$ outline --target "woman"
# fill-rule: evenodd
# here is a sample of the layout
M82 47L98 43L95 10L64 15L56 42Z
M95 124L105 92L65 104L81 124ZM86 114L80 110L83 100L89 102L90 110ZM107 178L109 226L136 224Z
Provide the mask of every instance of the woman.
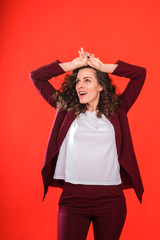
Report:
M31 72L31 79L36 87L51 106L57 109L57 113L49 139L44 165L42 171L42 175L44 183L44 199L49 186L59 187L64 188L59 201L58 222L58 240L85 240L91 221L93 222L94 236L96 240L118 240L120 236L126 217L126 204L124 195L122 189L133 187L140 202L142 201L143 187L132 143L127 117L127 113L137 98L142 88L146 74L146 70L141 67L129 64L119 60L114 64L105 64L92 54L85 52L82 47L79 53L79 57L70 62L62 63L58 60ZM131 78L123 94L118 95L114 86L109 78L108 73L123 77ZM71 75L67 75L59 91L55 90L48 80L69 71L73 71Z

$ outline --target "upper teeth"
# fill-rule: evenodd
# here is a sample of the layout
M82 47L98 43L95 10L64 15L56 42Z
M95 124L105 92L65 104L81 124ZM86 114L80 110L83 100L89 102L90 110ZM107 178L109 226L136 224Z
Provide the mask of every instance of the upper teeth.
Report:
M80 92L80 95L86 94L86 92Z

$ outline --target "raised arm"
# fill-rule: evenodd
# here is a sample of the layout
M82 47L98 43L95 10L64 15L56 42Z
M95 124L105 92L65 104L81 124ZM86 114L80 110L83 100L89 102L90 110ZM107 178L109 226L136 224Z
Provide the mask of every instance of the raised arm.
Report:
M30 76L31 80L39 92L48 103L55 108L56 107L56 103L53 97L54 93L55 95L56 89L50 84L49 80L53 77L55 77L62 74L80 67L87 65L87 61L88 61L87 57L85 56L83 48L81 48L81 50L77 52L79 52L79 56L72 61L68 62L62 63L58 60L55 61L47 65L45 65L31 72L30 71Z
M123 100L122 106L127 113L136 100L138 96L139 95L144 83L146 75L146 69L142 67L134 65L129 64L119 60L115 63L118 64L118 65L112 73L114 75L116 75L122 77L130 78L130 80L127 86L122 94L122 102Z
M122 77L130 78L130 80L126 88L122 94L122 106L127 113L137 98L141 90L145 80L146 74L146 69L142 67L123 62L123 61L118 60L116 63L112 64L105 64L98 59L100 58L95 58L93 54L91 55L88 64L91 66L101 71Z
M31 72L30 71L30 76L31 80L39 92L48 103L55 108L56 106L56 104L53 98L52 97L54 93L55 95L56 89L49 83L48 79L49 80L53 77L55 77L64 73L66 72L59 66L60 61L58 60L55 61L47 65L45 65Z

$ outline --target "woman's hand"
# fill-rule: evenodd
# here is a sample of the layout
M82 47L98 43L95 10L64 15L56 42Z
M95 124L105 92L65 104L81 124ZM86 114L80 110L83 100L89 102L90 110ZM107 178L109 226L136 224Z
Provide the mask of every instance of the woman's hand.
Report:
M87 52L86 51L85 53L83 48L80 49L82 50L77 52L79 52L79 57L78 59L77 57L77 61L79 58L83 61L86 67L86 65L88 65L98 70L102 71L103 67L103 65L104 65L102 61L100 61L98 57L96 58L94 54L91 54Z
M96 69L103 72L110 73L111 73L117 68L118 64L105 64L101 61L100 61L98 57L96 59L93 54L90 56L88 63L87 61L87 64Z
M92 67L100 71L108 73L111 73L117 68L118 64L105 64L101 61L100 61L98 56L97 58L93 55L95 54L91 54L86 52L86 53L88 57L88 59L87 64Z
M102 71L104 63L103 65L103 61L102 63L97 56L97 58L93 55L95 54L91 54L87 52L84 52L84 50L82 47L80 51L78 51L79 55L79 57L75 58L72 62L75 64L75 68L77 68L89 65L90 66L98 70Z
M89 58L87 64L92 67L98 70L103 71L103 69L104 63L102 61L101 62L97 56L97 58L93 55L95 54L91 54L90 56L89 54Z
M83 48L82 47L80 51L78 51L79 55L79 57L75 58L72 62L75 66L75 68L78 68L89 65L87 64L88 60L88 57L86 55L86 53L85 53Z
M82 66L87 66L88 59L85 53L83 48L82 47L80 51L78 51L79 55L79 57L78 57L73 60L69 62L61 63L59 63L60 66L65 72L72 71L77 68L84 67Z

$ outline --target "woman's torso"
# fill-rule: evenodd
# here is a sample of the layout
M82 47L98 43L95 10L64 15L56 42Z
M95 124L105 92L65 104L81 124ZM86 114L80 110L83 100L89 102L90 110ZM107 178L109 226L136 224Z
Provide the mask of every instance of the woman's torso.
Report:
M117 185L121 183L120 172L120 166L118 160L118 156L116 147L115 134L114 128L110 121L103 115L101 119L96 116L96 111L92 112L86 111L85 113L81 113L72 123L69 129L65 138L62 143L59 153L56 167L55 172L53 177L56 179L65 179L65 181L76 184L103 185Z

